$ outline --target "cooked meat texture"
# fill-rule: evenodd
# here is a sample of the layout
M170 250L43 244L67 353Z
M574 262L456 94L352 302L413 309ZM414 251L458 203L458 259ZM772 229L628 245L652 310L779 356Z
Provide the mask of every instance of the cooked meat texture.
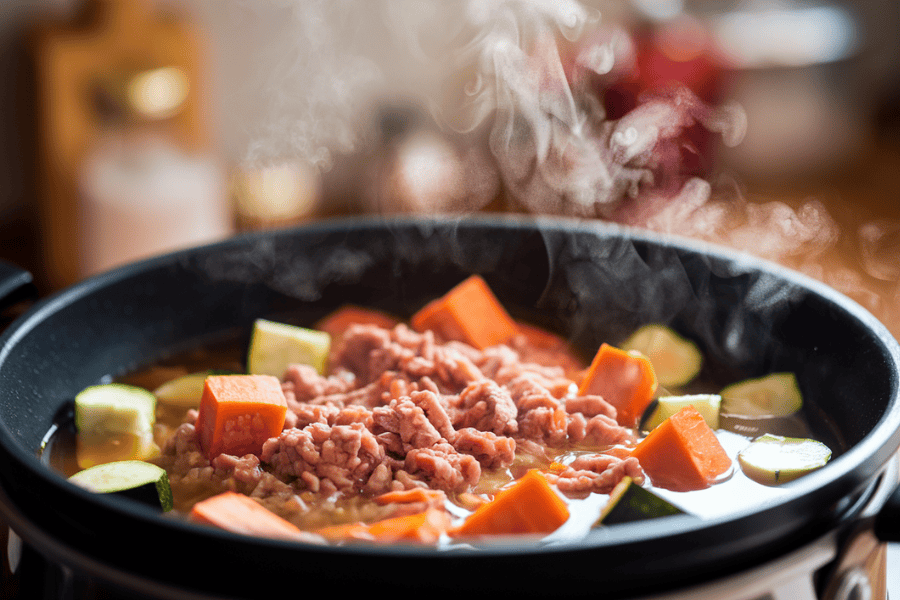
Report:
M194 426L197 411L191 411L165 447L162 459L175 485L200 488L205 484L213 493L232 488L252 495L280 514L301 523L316 498L333 504L347 499L421 487L444 491L449 495L472 492L485 470L504 469L514 464L518 455L530 454L546 460L552 451L578 445L579 457L549 477L561 493L577 499L593 492L608 493L626 474L642 482L643 474L637 461L604 453L612 446L635 443L633 432L616 424L616 409L598 396L577 396L577 388L559 365L523 361L523 356L553 361L547 352L529 353L522 340L482 351L458 342L438 343L430 332L418 333L401 324L389 330L372 325L352 325L344 334L340 348L332 354L331 372L323 376L307 365L291 365L282 381L289 411L282 433L266 441L260 456L219 456L210 463L200 451Z

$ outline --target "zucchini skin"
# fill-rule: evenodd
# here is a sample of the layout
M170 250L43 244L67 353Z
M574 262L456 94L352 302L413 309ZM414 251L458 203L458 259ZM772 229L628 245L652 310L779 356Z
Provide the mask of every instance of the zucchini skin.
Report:
M603 510L600 517L595 525L610 525L657 518L668 516L689 514L673 504L637 484L629 477L625 477L616 487L610 495L609 503Z

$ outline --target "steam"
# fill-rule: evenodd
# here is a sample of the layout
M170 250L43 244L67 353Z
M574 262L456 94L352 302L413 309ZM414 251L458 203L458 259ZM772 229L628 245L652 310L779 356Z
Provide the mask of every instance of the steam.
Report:
M885 281L900 281L900 222L885 220L877 220L865 224L860 228L859 235L862 259L867 272L877 279Z
M596 77L607 75L616 67L616 57L630 52L623 31L601 28L601 14L574 2L519 1L466 3L475 33L454 56L457 72L472 72L450 123L462 131L471 130L491 120L489 145L506 188L520 208L531 212L609 218L620 203L638 196L643 188L685 184L668 176L676 160L681 133L697 123L721 135L725 144L734 145L742 139L746 121L740 108L732 105L719 108L708 108L685 89L674 89L649 100L617 122L608 120L592 84ZM673 190L680 195L699 188L694 182L683 191Z
M697 123L721 135L725 144L737 144L744 132L743 114L736 106L707 107L683 88L650 99L617 122L606 119L596 88L597 79L628 63L630 50L627 33L603 24L600 12L572 0L374 0L364 3L342 0L279 0L263 3L240 0L208 3L196 0L223 43L220 79L228 93L220 95L222 120L227 120L225 147L242 163L257 164L299 158L328 170L335 154L348 154L372 143L375 133L372 115L384 105L406 103L422 107L444 131L470 135L487 128L491 158L515 208L531 212L610 218L618 205L646 189L685 184L673 177L682 132ZM481 208L471 202L462 202L466 211ZM682 194L699 187L693 182Z
M603 109L603 91L615 75L630 68L636 58L628 32L607 21L599 10L573 0L276 0L263 3L252 0L194 0L225 44L221 117L231 123L224 144L241 162L255 164L299 158L327 172L336 156L357 153L378 161L388 156L399 165L379 185L371 210L466 213L482 209L500 193L512 211L610 220L663 233L680 234L721 243L786 264L824 280L881 315L895 316L900 275L900 223L874 222L861 227L854 251L862 264L849 264L844 255L850 241L816 198L794 207L778 201L749 201L731 179L694 173L685 168L684 154L692 151L684 132L699 126L727 146L739 144L749 124L738 105L708 106L683 87L662 90L641 99L636 109L613 121ZM430 124L401 141L405 146L382 149L377 116L385 105L416 106Z
M245 165L264 166L286 160L303 160L322 169L330 168L336 154L351 152L360 144L360 121L368 110L373 89L385 79L380 66L370 50L375 43L367 25L366 2L300 0L185 0L195 9L217 44L214 78L221 144L230 160Z

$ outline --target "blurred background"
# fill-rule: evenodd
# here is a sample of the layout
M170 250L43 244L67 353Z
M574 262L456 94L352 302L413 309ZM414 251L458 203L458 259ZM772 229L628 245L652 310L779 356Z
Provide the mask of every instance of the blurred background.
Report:
M729 2L688 0L585 1L491 0L324 2L313 0L6 0L0 11L0 257L33 271L42 294L135 259L252 230L280 228L315 219L349 214L515 212L607 220L724 243L800 269L851 295L900 334L900 8L894 0Z

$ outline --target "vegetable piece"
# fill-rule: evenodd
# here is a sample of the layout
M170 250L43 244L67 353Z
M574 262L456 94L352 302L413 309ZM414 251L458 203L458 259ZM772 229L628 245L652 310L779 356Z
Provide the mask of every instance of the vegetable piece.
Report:
M329 541L336 542L350 540L369 541L381 543L410 542L414 543L433 544L449 529L451 524L450 517L443 509L429 508L423 512L390 518L367 525L360 523L332 526L314 531Z
M443 296L429 303L411 318L411 325L416 331L434 330L442 339L461 341L482 349L506 342L518 333L518 327L481 277L473 275L456 286Z
M287 407L279 379L268 375L219 375L206 378L196 425L201 447L210 460L222 453L238 456L260 453L264 442L271 437L277 436L283 428Z
M89 431L101 428L113 432L127 432L138 433L151 429L155 419L155 396L150 392L141 388L124 384L113 383L87 387L75 397L75 424L78 431Z
M457 528L451 531L451 535L458 537L469 537L489 535L534 534L548 534L559 528L570 517L566 504L552 488L544 476L538 470L530 470L511 487L501 490L493 500L480 506Z
M697 394L695 395L669 396L659 397L650 403L641 420L641 430L648 431L654 429L666 419L686 406L694 406L701 414L711 429L715 430L719 428L719 412L721 400L720 395L706 394Z
M398 324L399 320L385 313L376 310L350 305L346 305L331 313L316 323L315 329L329 334L333 340L340 338L352 324L371 324L387 329L391 329Z
M172 491L166 471L158 466L147 462L136 460L128 460L102 464L80 471L69 478L70 481L93 492L114 494L136 500L166 511L173 509Z
M687 406L655 428L635 448L631 455L636 457L655 486L675 491L688 491L706 488L720 476L728 471L732 462L714 433L698 410L692 406Z
M832 452L826 445L816 440L804 438L790 438L767 434L756 439L738 454L738 461L743 472L751 479L759 483L772 486L791 481L822 467L830 460Z
M518 333L522 335L527 339L529 344L535 348L563 352L568 350L569 346L567 341L562 337L552 332L537 326L521 322L516 322Z
M702 365L702 354L694 343L684 338L667 326L660 324L648 324L635 331L620 347L625 350L637 350L650 359L660 385L667 387L678 387L686 384L696 377Z
M166 382L155 389L153 393L159 401L167 404L174 405L186 408L195 408L199 406L200 400L203 390L205 380L209 373L206 371L181 376Z
M618 424L628 427L634 427L642 414L650 403L657 388L657 382L653 366L647 357L636 351L626 351L604 343L600 347L579 387L579 395L599 395L616 408Z
M539 327L526 323L516 322L519 332L527 341L530 347L539 351L548 353L553 363L561 367L570 379L577 377L578 373L584 370L584 363L573 350L568 341L563 337Z
M248 356L248 373L256 375L270 375L281 378L291 364L305 364L314 367L319 374L324 373L332 339L328 333L282 323L273 322L262 319L256 319L252 333Z
M374 497L374 501L378 504L383 505L394 503L400 504L419 503L434 503L438 502L443 503L445 496L444 492L439 490L415 487L411 489L386 492Z
M78 432L76 443L76 459L80 468L85 469L102 463L134 459L139 460L151 458L159 453L159 449L153 441L153 425L155 421L156 398L151 392L135 386L116 383L91 386L80 392L75 399L75 424Z
M153 393L159 401L167 405L185 408L198 408L204 387L205 379L211 375L236 374L231 372L212 370L184 375L168 381L156 388Z
M644 520L680 514L686 514L681 509L648 490L633 482L632 477L624 476L610 494L609 501L602 510L599 518L594 526L602 524L609 525Z
M288 521L271 512L250 497L234 492L228 491L196 503L190 511L190 519L195 522L214 526L234 533L282 539L304 539L304 532Z
M759 378L745 380L728 386L721 390L722 404L721 409L723 413L747 416L784 416L792 414L802 409L802 397L795 374L788 372L781 372L772 374Z

